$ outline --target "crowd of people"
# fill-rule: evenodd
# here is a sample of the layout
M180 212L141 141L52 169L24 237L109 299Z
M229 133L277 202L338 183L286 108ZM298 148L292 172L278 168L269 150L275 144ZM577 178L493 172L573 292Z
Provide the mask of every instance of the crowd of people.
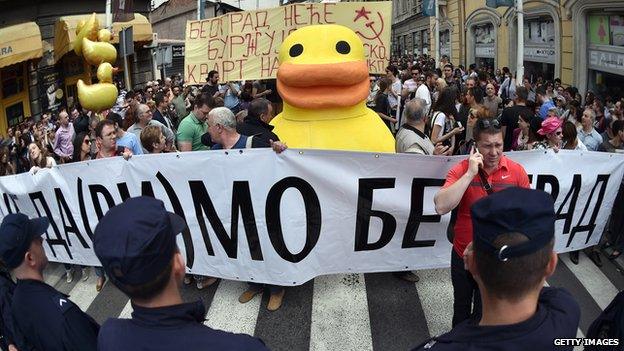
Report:
M393 58L384 75L371 77L371 90L367 103L396 137L396 152L426 155L464 155L468 158L451 169L442 188L435 197L436 211L441 215L455 210L451 272L454 294L453 332L426 344L425 348L448 343L466 343L461 335L479 332L477 326L465 323L475 317L486 325L510 325L537 318L566 319L567 324L541 330L532 336L538 344L551 331L564 338L577 335L579 308L569 294L557 289L541 290L546 278L554 272L557 257L553 250L554 220L552 200L541 192L527 190L530 181L522 166L505 157L504 152L527 150L584 150L610 152L624 152L624 101L587 93L583 98L575 87L563 87L560 81L517 79L506 66L501 69L455 66L445 57L438 63L426 56ZM0 176L37 171L60 164L110 157L130 159L132 155L224 149L271 148L279 153L286 149L269 122L282 109L273 80L219 83L219 71L210 71L203 87L184 85L177 76L147 83L143 89L121 90L115 107L103 112L86 111L78 104L10 128L0 150ZM198 290L214 284L219 278L184 275L184 262L173 238L184 229L183 219L166 212L161 201L138 197L112 208L98 224L94 249L104 267L95 269L98 292L109 279L132 299L136 317L145 319L146 327L113 320L100 329L99 349L124 349L115 338L137 348L144 346L138 340L165 348L206 342L197 323L203 306L182 303L176 282L190 283L194 280ZM47 260L39 239L48 224L18 215L6 217L2 228L18 239L3 243L0 236L0 255L6 266L19 278L39 281ZM615 204L602 248L610 247L608 257L615 260L624 249L624 185ZM285 292L284 287L251 283L238 300L244 304L266 290L271 294L267 307L271 312L280 308ZM215 333L216 349L265 349L260 340ZM193 327L177 337L163 333L149 337L150 324L158 325L158 313L176 315L172 325L182 328L192 320ZM63 323L81 323L83 338L97 335L98 326L69 301L66 309L75 315L73 322L68 316ZM69 341L32 337L26 344L43 349ZM396 272L397 277L414 283L420 280L416 272ZM602 264L598 247L584 251L597 266ZM158 232L145 227L143 218L162 220ZM514 223L516 210L540 222ZM19 320L23 329L34 330L44 327L26 319ZM483 347L498 342L489 331L481 340ZM73 281L76 267L66 265L66 282ZM514 225L533 232L507 233L504 229ZM495 221L485 221L493 207L501 210ZM79 349L96 349L94 338L84 342ZM525 279L518 278L529 264L533 272ZM526 329L509 328L510 335L526 334ZM515 306L517 314L501 315L501 311ZM7 258L17 250L21 256L8 263ZM570 254L571 262L578 263L579 251ZM89 268L81 267L84 281L89 277ZM7 345L24 341L6 338ZM29 289L44 289L39 282ZM140 240L128 239L141 232ZM510 185L519 189L500 191ZM475 180L482 186L472 187Z

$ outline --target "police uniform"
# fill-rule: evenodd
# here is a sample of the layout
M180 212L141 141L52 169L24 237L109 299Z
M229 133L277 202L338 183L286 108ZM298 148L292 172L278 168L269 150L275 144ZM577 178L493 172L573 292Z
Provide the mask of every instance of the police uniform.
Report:
M165 269L171 261L176 249L176 236L186 228L186 224L180 216L166 211L163 202L149 197L130 198L123 203L110 209L108 213L100 220L94 234L94 250L113 284L120 286L138 286L154 281ZM236 334L213 329L204 325L206 310L202 301L155 308L148 308L132 303L133 311L131 319L109 319L103 324L98 337L98 351L146 350L179 350L183 351L204 350L268 350L263 342L248 335Z
M0 334L0 346L3 350L7 350L9 345L18 345L23 344L23 338L21 334L17 332L13 318L11 308L14 290L16 285L9 273L1 269L0 270L0 313L1 319L0 323L2 336Z
M50 350L54 351L71 350L96 350L96 343L99 326L94 320L82 311L75 304L69 300L68 296L59 292L42 281L30 279L18 279L11 304L11 312L15 325L16 334L23 336L23 340L15 340L18 350ZM4 219L0 228L0 257L8 269L13 270L21 265L25 254L29 249L33 241L45 233L49 224L47 218L30 219L22 214L9 214Z
M431 339L418 346L413 350L429 350L442 351L455 350L470 351L487 350L515 351L538 350L551 350L555 348L554 338L575 338L580 320L580 307L568 292L563 289L544 287L540 293L535 314L525 321L511 325L489 326L479 326L480 319L471 319L463 321L449 332ZM536 252L551 242L554 236L554 227L555 217L552 199L549 195L541 191L516 188L512 188L486 197L475 203L471 209L474 229L474 238L473 245L480 250L487 250L498 255L499 260L504 261ZM500 248L495 247L493 243L500 234L515 232L524 234L529 240L513 246L504 245ZM564 348L558 347L557 350L572 350L572 347Z
M26 347L17 345L19 350L27 350L33 347L37 350L96 350L96 343L99 327L97 323L70 300L68 296L56 290L42 281L28 280L18 280L13 298L12 309L15 322L19 330L25 337Z

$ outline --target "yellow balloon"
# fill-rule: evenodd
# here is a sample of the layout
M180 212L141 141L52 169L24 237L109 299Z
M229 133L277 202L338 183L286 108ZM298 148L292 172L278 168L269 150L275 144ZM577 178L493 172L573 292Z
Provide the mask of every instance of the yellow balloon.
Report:
M78 99L82 107L88 110L98 112L112 107L115 103L117 99L118 93L116 86L110 83L102 83L87 85L80 79L77 83Z
M81 28L77 35L74 41L74 51L78 56L82 56L82 50L83 38L87 38L94 41L97 40L98 35L99 23L94 12L89 19L85 23Z
M86 22L85 20L80 20L77 25L75 32L77 34L79 33L84 26Z
M97 74L96 74L99 81L99 83L112 83L113 81L113 68L111 64L107 62L103 62L105 63L100 64L97 70Z
M86 38L82 38L82 52L84 57L87 62L92 65L98 65L104 62L114 63L116 61L117 53L116 48L112 44L104 42L95 42L90 40Z
M104 42L108 43L110 42L112 37L112 33L107 29L100 29L98 33L98 41L100 42Z

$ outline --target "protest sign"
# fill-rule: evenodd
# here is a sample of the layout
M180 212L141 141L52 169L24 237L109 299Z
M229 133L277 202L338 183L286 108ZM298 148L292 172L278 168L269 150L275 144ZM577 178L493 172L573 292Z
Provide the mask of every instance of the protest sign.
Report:
M35 175L28 174L0 177L0 211L4 214L18 210L32 217L47 216L51 221L44 245L50 260L78 264L99 265L92 249L92 237L99 218L112 206L131 196L147 195L162 199L167 209L184 217L189 228L178 236L178 245L185 258L189 272L229 279L285 285L299 285L319 275L354 272L372 272L449 267L451 247L446 235L450 214L441 216L435 213L433 197L442 185L449 168L466 157L437 157L401 154L386 154L290 149L278 156L268 148L134 156L128 162L119 157L63 165L41 170ZM624 155L563 150L558 153L540 151L512 153L508 156L524 166L534 188L544 189L556 199L556 250L562 252L579 249L598 243L608 219L624 173Z
M204 84L209 71L215 70L220 73L220 81L234 81L275 78L279 64L278 59L278 50L283 40L293 31L304 26L322 24L339 24L350 28L356 32L363 42L370 73L384 73L390 56L391 2L345 2L343 3L298 3L275 8L231 13L211 19L187 22L185 39L185 81L189 84ZM332 46L336 43L327 43Z

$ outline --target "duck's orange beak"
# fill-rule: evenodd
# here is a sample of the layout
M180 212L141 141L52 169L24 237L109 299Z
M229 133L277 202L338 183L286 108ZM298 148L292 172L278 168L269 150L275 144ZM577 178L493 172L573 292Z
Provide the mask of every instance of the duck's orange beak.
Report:
M366 61L353 61L349 62L322 64L304 64L282 63L279 67L277 74L277 84L278 92L285 102L292 106L304 109L323 109L330 108L351 107L364 100L368 97L370 86L368 67Z

